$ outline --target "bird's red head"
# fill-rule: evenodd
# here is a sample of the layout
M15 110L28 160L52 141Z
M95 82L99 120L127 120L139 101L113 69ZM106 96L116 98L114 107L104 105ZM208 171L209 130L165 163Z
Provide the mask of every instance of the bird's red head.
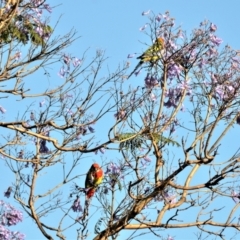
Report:
M95 163L92 165L93 168L98 169L100 168L99 164Z

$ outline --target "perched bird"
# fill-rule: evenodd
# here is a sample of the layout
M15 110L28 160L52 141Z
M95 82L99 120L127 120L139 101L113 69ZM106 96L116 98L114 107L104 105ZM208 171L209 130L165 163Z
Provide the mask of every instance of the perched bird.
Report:
M103 180L104 175L103 171L99 165L100 164L94 163L89 170L86 177L85 183L85 187L87 190L86 194L87 198L91 198L94 195L95 191L95 190L98 186Z
M83 213L82 220L86 220L85 219L88 215L88 210L91 198L92 198L95 192L95 190L98 186L98 185L102 183L104 175L102 168L97 163L93 163L87 174L85 182L86 194L85 205Z
M128 77L128 80L134 72L144 63L149 62L153 64L159 60L160 58L161 60L161 53L164 48L164 39L160 37L156 39L153 45L146 50L141 56L137 57L137 59L140 59L139 63L137 65L133 71L132 71Z

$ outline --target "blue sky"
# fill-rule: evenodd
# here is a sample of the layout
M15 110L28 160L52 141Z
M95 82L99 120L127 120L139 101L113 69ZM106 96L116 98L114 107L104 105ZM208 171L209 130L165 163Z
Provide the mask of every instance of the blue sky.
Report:
M191 30L199 25L200 22L207 19L218 26L217 35L223 39L224 44L228 44L235 49L240 49L240 19L239 14L240 4L239 0L224 1L204 0L199 1L193 0L177 0L173 1L153 0L96 0L60 1L62 2L58 7L59 1L53 0L48 2L53 6L56 5L51 16L51 24L56 23L61 14L62 16L54 34L62 34L67 33L70 29L75 28L80 38L69 48L69 52L78 58L88 48L90 48L88 57L91 58L91 54L97 49L101 49L106 51L106 56L109 57L108 62L110 69L114 70L119 64L127 60L128 53L141 53L147 47L142 43L148 43L148 37L138 30L143 26L147 21L147 17L140 14L144 11L150 10L157 14L169 11L171 16L176 19L176 25L179 25L190 34ZM29 225L21 224L21 231L27 234L27 240L43 239L38 231L34 227L31 220L27 220ZM2 191L6 190L12 178L5 171L1 177L0 188ZM172 236L176 236L176 239L182 239L187 235L186 230L172 231ZM235 138L239 135L237 131L231 131L231 137ZM135 59L131 59L132 66L137 63ZM58 79L57 73L55 77L53 74L54 82ZM133 77L130 81L135 81ZM14 205L14 200L10 202Z

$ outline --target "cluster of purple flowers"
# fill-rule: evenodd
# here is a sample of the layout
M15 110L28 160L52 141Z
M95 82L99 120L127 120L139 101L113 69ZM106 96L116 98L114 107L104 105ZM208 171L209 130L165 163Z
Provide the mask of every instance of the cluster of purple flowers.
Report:
M106 148L100 148L99 151L103 154L104 154L106 150L104 149ZM96 150L95 153L96 155L98 152L98 150Z
M126 117L126 111L122 110L119 110L115 115L114 113L114 117L118 120L124 120Z
M148 74L145 79L145 84L146 88L150 88L149 89L153 88L157 86L159 86L159 82L158 79L152 76L151 76Z
M65 53L62 58L63 60L64 65L61 67L59 73L58 71L58 75L62 78L66 77L64 76L70 73L70 64L71 62L74 67L78 67L82 62L83 61L75 57L70 57L69 55L65 55Z
M121 169L121 167L116 164L112 162L108 164L107 169L105 173L105 175L111 175L122 176Z
M108 184L109 183L111 187L115 186L115 185L117 182L119 186L121 185L119 180L124 178L123 173L124 169L124 165L117 165L116 163L110 162L107 167L107 169L105 173L105 176L109 178ZM106 187L104 190L105 194L106 193L108 192L108 188Z
M165 94L166 97L168 97L168 101L164 103L164 107L165 106L168 108L173 107L177 107L177 104L182 94L182 90L178 88L169 88L167 92Z
M1 199L0 201L0 208L1 206L0 215L0 239L5 240L24 240L25 236L25 235L19 232L15 231L11 231L7 228L5 227L10 227L19 223L20 222L22 222L23 218L22 212L19 211L9 204L4 203Z
M72 207L71 207L74 212L82 212L83 211L82 207L80 203L80 199L79 196L77 196L73 203Z
M44 139L41 139L40 141L40 145L39 152L42 154L50 154L51 152L48 148L46 144L48 142ZM45 130L44 128L41 134L48 137L50 136L50 132L49 128L45 128Z
M85 126L81 126L78 128L77 135L80 136L78 135L83 135L83 136L87 134L88 130L89 130L90 133L94 133L95 131L95 129L89 125L87 127Z

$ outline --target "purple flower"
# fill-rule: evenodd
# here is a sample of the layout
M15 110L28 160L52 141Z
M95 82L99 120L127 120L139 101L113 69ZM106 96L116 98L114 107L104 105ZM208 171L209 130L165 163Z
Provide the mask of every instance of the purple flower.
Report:
M30 116L30 120L33 121L35 120L35 117L33 112L31 112Z
M198 64L199 68L203 68L204 64L205 66L207 62L207 60L202 58L202 59L199 60Z
M92 133L96 132L95 131L94 128L93 128L90 126L88 126L89 131Z
M169 20L169 14L170 13L166 12L167 13L162 15L163 19L168 20Z
M11 186L10 188L9 186L6 192L4 192L4 196L8 198L10 197L12 190Z
M210 73L210 75L212 83L217 83L218 82L216 76L217 78L217 75L212 73Z
M135 76L137 76L141 73L141 69L139 69L139 70L134 72Z
M215 32L217 30L217 26L215 24L211 23L210 27L210 31L213 32Z
M42 10L37 8L33 8L33 12L34 10L37 14L37 17L40 18L42 14L43 11Z
M62 78L66 75L64 74L68 71L65 71L64 67L61 67L59 73L58 71L58 75Z
M134 53L132 54L128 54L127 58L134 58L136 54Z
M38 34L40 35L38 36L43 36L44 32L42 27L38 26L39 27L35 27L37 28L35 29Z
M225 92L222 85L218 85L215 89L215 91L218 95L221 100L225 99L224 98L224 92Z
M173 50L176 50L178 48L176 44L171 40L169 40L168 43Z
M139 28L140 31L144 31L148 25L146 23L143 27Z
M63 56L63 60L66 65L69 65L71 60L70 56L68 56L64 54Z
M80 126L79 129L78 134L82 134L83 136L86 135L87 131L86 127L84 126Z
M30 127L30 123L29 125L30 120L25 121L27 122L23 122L25 128L26 127Z
M156 21L160 22L162 17L160 14L158 14L155 19Z
M0 107L0 111L2 114L6 113L6 109L1 106Z
M223 40L214 35L211 35L210 38L210 40L214 45L219 46L223 41Z
M169 235L168 236L167 240L174 240L174 238Z
M5 204L5 208L2 215L0 215L0 219L1 225L6 226L10 226L15 225L23 220L23 216L22 212L19 211L9 204Z
M154 93L151 93L150 95L150 99L153 103L154 102L158 99L157 98Z
M44 42L48 41L49 37L50 39L51 33L52 32L46 32L43 34L43 38Z
M67 110L67 114L68 114L72 116L74 114L72 110L70 109L65 109Z
M100 148L99 150L103 155L105 153L105 149L104 148Z
M159 85L159 83L157 79L151 76L150 78L147 74L147 76L144 81L145 81L145 84L146 88L154 88L154 87Z
M116 164L111 162L107 167L107 171L105 172L106 176L108 174L116 175L120 175L121 173L121 168L117 165Z
M152 10L147 10L149 11L144 11L142 12L142 16L148 15L151 11Z
M73 57L72 63L74 67L76 67L80 65L82 61L79 59L75 57L74 59Z
M235 203L239 203L240 194L234 191L232 191L231 194L232 198Z
M217 49L213 48L215 47L210 47L206 54L208 57L212 58L218 56L218 52ZM207 63L206 59L205 61L205 65Z
M40 108L41 107L45 104L45 99L43 99L39 104Z
M183 82L179 84L179 89L189 91L190 89L189 83L187 81L183 81Z
M24 151L22 149L18 154L18 158L23 159Z
M10 229L5 228L4 226L0 225L0 239L3 240L8 240L12 239L17 240L23 240L25 239L25 235L19 232L13 231L15 232L8 230Z
M164 107L165 106L168 108L172 107L176 107L180 97L181 97L182 93L182 90L178 88L175 89L171 88L169 89L168 90L165 95L169 98L167 102L164 103Z
M1 208L0 221L0 239L3 240L24 240L25 236L25 235L19 232L13 231L11 231L7 228L4 226L12 226L17 224L23 220L23 217L22 212L19 211L9 204L7 204L2 201L0 201Z
M150 187L146 187L144 190L144 194L148 194L146 193L150 192Z
M46 145L46 140L45 139L41 139L40 142L40 147L39 152L43 154L47 154L50 153L50 152L47 146Z
M13 59L16 59L14 60L19 61L21 57L21 52L19 51L17 51L14 56Z
M44 137L45 136L49 137L50 135L50 129L47 127L45 127L41 133Z
M235 88L234 90L233 86L230 85L229 87L229 85L227 86L226 87L228 94L233 95L235 91Z
M179 30L177 34L177 38L178 36L179 38L184 39L184 34L182 30Z
M80 140L81 137L80 134L78 134L75 139L76 140Z
M171 204L177 203L176 202L176 196L173 194L166 192L164 192L163 196L166 201Z
M232 57L232 61L238 64L240 64L240 60L239 57Z
M74 96L71 94L60 94L60 100L61 102L66 99L71 98Z
M150 164L151 160L148 156L144 156L143 158L144 160L145 161L141 160L141 165L142 163L143 168L147 168L146 167L148 164L149 162Z
M181 71L182 73L182 67L174 63L173 63L169 65L168 68L168 78L173 79L174 77L178 77L179 79L180 75Z
M126 112L123 110L119 110L115 115L114 113L114 117L118 120L122 120L125 119L126 115Z
M76 199L75 199L73 204L72 207L71 207L74 212L82 212L83 210L82 209L82 205L81 207L79 196L77 196Z
M151 160L147 155L143 157L144 160L148 162L151 162Z
M49 4L43 4L43 6L50 14L52 11L52 9Z
M113 219L114 221L118 221L120 218L120 214L118 215L114 213L113 215Z

